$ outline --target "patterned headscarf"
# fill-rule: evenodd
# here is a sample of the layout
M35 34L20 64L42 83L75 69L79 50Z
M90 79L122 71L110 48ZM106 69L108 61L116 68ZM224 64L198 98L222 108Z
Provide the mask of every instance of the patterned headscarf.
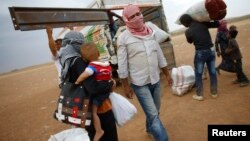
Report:
M62 43L62 47L59 52L59 56L60 62L62 66L62 70L61 74L62 80L65 80L68 70L69 69L71 60L76 57L81 57L80 52L80 47L84 42L84 37L82 33L77 31L69 31L64 37Z
M152 33L152 31L149 27L145 25L143 18L143 15L141 14L138 16L136 16L132 19L129 20L127 19L138 12L141 12L138 6L130 4L131 5L127 5L129 6L124 7L123 14L123 19L126 25L128 30L133 34L135 35L144 36L148 35Z

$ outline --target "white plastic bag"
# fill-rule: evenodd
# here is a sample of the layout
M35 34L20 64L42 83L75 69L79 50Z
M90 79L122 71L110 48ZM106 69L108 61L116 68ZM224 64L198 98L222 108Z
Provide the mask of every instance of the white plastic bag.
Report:
M180 96L188 92L188 91L192 89L192 88L195 83L195 76L194 71L192 67L188 65L184 65L177 68L173 68L172 71L171 76L173 81L172 90L173 94L179 95Z
M187 14L191 16L194 20L201 22L203 22L207 21L207 22L211 20L209 16L209 14L206 8L205 7L205 1L201 1L199 2L198 2L193 5L189 8L182 14L180 15L175 23L180 25L181 24L179 20L180 18L183 14Z
M122 126L126 124L128 121L132 119L137 112L137 110L135 106L131 103L124 97L119 94L112 92L109 97L111 101L112 105L112 109L116 120L116 122L118 126Z
M60 132L54 135L51 135L51 136L48 141L90 141L88 134L88 132L83 128L71 128L73 129L68 129Z

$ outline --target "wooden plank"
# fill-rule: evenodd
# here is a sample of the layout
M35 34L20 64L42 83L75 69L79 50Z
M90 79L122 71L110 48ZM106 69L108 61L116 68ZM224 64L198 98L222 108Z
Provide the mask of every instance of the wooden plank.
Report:
M23 31L32 30L43 29L47 27L45 26L50 26L54 28L72 26L77 26L96 25L109 24L109 17L106 9L82 9L76 8L78 9L70 8L55 8L23 7L9 7L9 10L15 30L19 30Z
M102 0L103 3L105 7L106 8L116 10L114 9L118 10L116 9L122 9L129 4L138 5L136 6L143 7L151 7L160 6L161 4L161 0Z

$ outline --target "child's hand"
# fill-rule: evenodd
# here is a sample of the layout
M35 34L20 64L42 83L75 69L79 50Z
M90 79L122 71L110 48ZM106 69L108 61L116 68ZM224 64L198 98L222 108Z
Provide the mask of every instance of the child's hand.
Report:
M75 83L76 85L80 84L77 80Z
M112 90L113 92L116 87L116 81L114 79L110 79L113 81L113 82Z
M221 55L221 53L219 52L217 52L217 57L220 57Z

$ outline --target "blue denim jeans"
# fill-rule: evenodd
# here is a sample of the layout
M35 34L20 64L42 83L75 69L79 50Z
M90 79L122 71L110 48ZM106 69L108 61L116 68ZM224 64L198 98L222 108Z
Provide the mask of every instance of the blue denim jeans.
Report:
M131 86L133 89L142 108L146 116L146 129L148 133L152 134L155 140L156 141L168 141L168 136L166 130L163 125L161 121L160 122L159 114L161 99L160 86L160 82L155 83L157 84L148 84L144 86L137 86L133 84L131 84Z
M211 94L216 94L217 92L217 76L215 66L215 51L213 51L209 49L205 50L196 50L195 53L194 63L195 67L195 77L196 93L197 95L202 96L203 94L203 89L202 76L205 63L207 64L207 66L210 78L210 90Z

